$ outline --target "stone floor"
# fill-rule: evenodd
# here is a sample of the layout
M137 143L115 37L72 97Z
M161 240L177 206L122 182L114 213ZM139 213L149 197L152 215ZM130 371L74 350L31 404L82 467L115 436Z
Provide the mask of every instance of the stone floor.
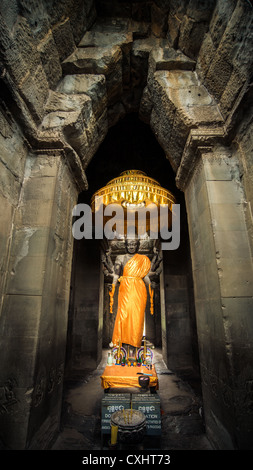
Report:
M161 409L162 431L158 446L162 450L212 450L212 447L206 436L202 415L202 405L201 398L188 383L174 373L168 370L162 358L161 350L154 349L154 361L159 382L159 389L156 393L160 396ZM101 381L100 377L106 365L107 352L105 349L101 362L96 370L87 374L82 380L71 381L66 384L63 402L62 425L61 431L52 447L52 450L81 450L92 451L106 449L108 445L107 441L101 439L101 400L104 395L104 391L101 386ZM154 447L154 440L150 443L147 439L144 443L144 450ZM138 389L134 391L138 394Z

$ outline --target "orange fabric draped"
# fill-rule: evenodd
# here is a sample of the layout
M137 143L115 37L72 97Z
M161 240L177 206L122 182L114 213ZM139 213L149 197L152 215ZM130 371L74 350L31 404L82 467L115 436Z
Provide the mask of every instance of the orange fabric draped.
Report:
M101 385L104 389L111 388L139 387L140 387L138 380L140 376L136 373L146 373L150 374L150 378L149 387L154 387L157 391L159 388L158 377L154 365L152 366L152 370L148 370L144 367L131 367L125 366L125 367L115 365L111 366L106 366L106 367L102 375L100 376L101 380Z
M125 265L123 272L123 276L119 279L120 283L118 299L118 307L112 339L113 344L118 345L119 339L123 343L129 344L135 347L140 347L143 335L144 319L145 310L147 298L147 291L143 279L148 273L151 267L151 263L148 257L137 253Z

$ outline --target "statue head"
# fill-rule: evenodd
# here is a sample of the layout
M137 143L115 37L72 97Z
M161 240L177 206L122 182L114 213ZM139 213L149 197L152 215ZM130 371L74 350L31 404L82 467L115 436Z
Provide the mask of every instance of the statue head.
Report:
M139 248L140 242L138 238L129 238L125 240L125 244L127 253L131 254L135 254L137 252Z

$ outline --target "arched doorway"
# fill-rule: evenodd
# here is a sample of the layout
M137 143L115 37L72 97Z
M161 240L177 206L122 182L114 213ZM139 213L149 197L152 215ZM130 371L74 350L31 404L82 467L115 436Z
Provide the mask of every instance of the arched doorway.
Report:
M198 350L195 317L191 265L187 220L183 193L175 186L175 175L168 160L148 125L139 120L138 115L129 114L110 129L104 141L86 169L89 189L79 195L79 203L90 204L93 193L126 169L136 168L145 172L174 194L181 208L181 224L180 245L178 250L163 252L163 271L158 288L155 294L155 317L146 314L147 339L156 347L162 348L163 357L168 367L192 380L198 378ZM109 299L107 282L101 271L100 250L100 240L75 240L73 261L66 365L66 377L79 376L87 369L94 369L101 358L102 349L108 347L115 318L109 312ZM146 252L152 256L152 247L146 248Z

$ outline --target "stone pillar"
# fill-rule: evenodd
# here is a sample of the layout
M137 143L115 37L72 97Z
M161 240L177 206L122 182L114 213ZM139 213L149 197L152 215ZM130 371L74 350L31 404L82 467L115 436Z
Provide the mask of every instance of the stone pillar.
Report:
M237 161L223 147L207 153L202 152L190 182L185 191L191 247L197 324L205 417L207 433L216 446L221 449L246 449L252 446L253 433L252 384L253 364L252 360L253 306L253 276L252 261L244 213L244 196L238 173Z
M10 248L9 266L2 312L0 319L1 343L1 369L2 381L6 387L6 399L8 403L8 412L1 415L0 437L7 448L16 450L28 448L35 449L45 448L57 430L60 421L63 374L64 370L70 278L73 239L72 234L72 208L76 203L77 191L62 154L52 152L51 156L45 155L28 155L19 205L16 211L13 224L14 228Z

